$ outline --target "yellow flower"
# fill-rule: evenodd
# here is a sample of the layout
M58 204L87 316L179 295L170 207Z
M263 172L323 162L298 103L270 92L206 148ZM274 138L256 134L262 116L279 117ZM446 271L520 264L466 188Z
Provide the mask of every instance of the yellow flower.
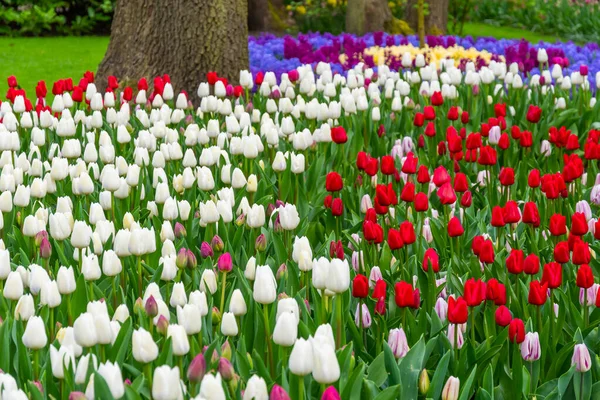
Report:
M298 6L296 10L298 13L298 14L302 15L306 14L306 8L303 6Z

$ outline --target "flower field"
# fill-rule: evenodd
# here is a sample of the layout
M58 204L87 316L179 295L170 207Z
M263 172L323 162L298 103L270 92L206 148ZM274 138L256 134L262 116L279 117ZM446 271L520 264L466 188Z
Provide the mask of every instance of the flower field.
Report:
M600 70L592 52L578 52L567 45L537 49L524 42L431 38L431 47L421 53L412 39L371 35L363 38L316 36L293 38L260 37L249 42L251 49L263 48L265 65L253 58L251 71L241 71L237 86L211 71L198 86L199 107L184 93L176 93L168 75L141 79L133 88L110 76L105 93L90 71L80 79L38 84L34 95L23 92L14 76L9 77L7 99L0 104L0 286L0 399L255 399L259 400L350 399L600 399L600 272L596 254L600 249L600 104L596 102L595 74Z

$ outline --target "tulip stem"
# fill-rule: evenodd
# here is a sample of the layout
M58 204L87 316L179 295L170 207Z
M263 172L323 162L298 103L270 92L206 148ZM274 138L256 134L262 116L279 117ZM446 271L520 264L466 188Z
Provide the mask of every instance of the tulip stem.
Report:
M587 304L587 291L590 289L584 289L584 295L583 314L583 327L584 329L588 326L589 322L589 308Z
M458 329L460 329L459 325L457 324L455 324L454 333L454 345L455 361L455 365L457 370L458 368L458 358L459 360L458 353ZM455 371L456 374L459 371Z
M142 288L143 284L142 271L141 257L138 256L137 259L137 263L138 283L138 296L142 296Z
M226 274L225 272L221 272L221 292L220 307L219 309L222 314L224 313L225 290L226 288Z
M537 306L536 308L537 314L538 328L539 332L542 332L542 321L541 310L541 306Z
M147 363L144 367L144 372L146 376L147 381L148 379L149 387L150 391L152 391L152 367L151 363Z
M471 323L471 339L473 347L475 347L475 323L474 310L474 306L473 308L472 306L470 315ZM456 332L455 330L455 334L456 336Z
M39 379L39 356L40 350L37 350L37 349L33 351L34 355L34 381L40 380Z
M267 347L269 371L272 377L274 375L273 364L273 360L271 338L271 334L269 322L268 308L268 304L263 304L263 313L265 329L265 333L267 342Z
M299 376L298 379L298 400L304 400L304 393L305 389L304 384L304 376Z
M343 310L342 312L343 306L343 299L341 294L337 294L336 297L335 297L338 303L337 312L338 310L338 315L336 316L337 324L337 337L336 344L338 349L341 348L342 344L342 324Z

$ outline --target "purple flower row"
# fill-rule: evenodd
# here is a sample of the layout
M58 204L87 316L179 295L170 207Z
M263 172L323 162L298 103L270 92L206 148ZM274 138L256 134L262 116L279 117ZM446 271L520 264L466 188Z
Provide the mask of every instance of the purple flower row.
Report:
M367 65L374 67L372 60L362 56L365 49L373 46L418 45L418 36L389 35L382 32L378 32L359 37L349 34L336 35L328 34L301 34L296 37L289 36L279 37L271 35L264 35L249 38L249 43L251 72L255 73L262 71L272 71L279 75L303 64L311 64L315 65L319 62L329 62L334 72L342 73L363 60ZM532 74L539 73L537 58L537 48L546 48L550 64L561 64L564 76L578 70L581 65L588 65L590 82L593 88L595 81L595 75L600 69L599 45L595 43L589 43L583 46L578 46L571 42L559 42L553 43L541 42L535 45L524 40L508 39L497 39L489 37L474 38L469 36L463 38L455 36L427 36L426 41L429 46L441 46L446 48L456 45L466 48L474 48L480 51L485 50L497 56L504 56L508 64L517 62L522 72ZM400 59L390 61L390 68L397 70L401 68ZM349 57L344 64L340 64L339 57L343 53Z

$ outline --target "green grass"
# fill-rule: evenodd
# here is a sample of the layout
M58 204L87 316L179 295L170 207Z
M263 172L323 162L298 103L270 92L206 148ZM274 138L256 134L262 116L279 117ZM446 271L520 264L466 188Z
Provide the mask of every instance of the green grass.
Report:
M538 43L539 41L552 42L552 43L561 39L555 36L540 34L538 33L515 28L509 27L498 27L486 24L469 22L464 25L462 36L471 36L475 37L480 36L489 36L500 39L502 38L507 39L519 39L523 38L533 43ZM451 32L451 24L449 24L448 28L451 34L459 34L456 32Z
M95 72L106 51L109 41L109 37L60 37L22 38L0 37L0 63L2 72L0 76L0 97L3 101L8 86L6 78L11 75L15 75L20 86L27 91L28 96L35 98L35 86L39 80L45 80L50 93L54 81L63 78L72 78L76 85L85 71L90 70Z
M76 85L84 72L88 70L95 71L103 57L109 41L109 37L62 37L20 38L0 37L0 64L2 68L0 78L0 98L3 99L8 87L6 78L11 75L15 75L21 87L26 90L29 96L33 97L36 84L40 80L45 80L50 92L52 83L58 79L71 77ZM557 41L556 37L550 36L513 28L498 27L477 23L465 23L463 35L480 36L490 36L498 38L524 38L529 41L536 43L541 40L552 42Z

